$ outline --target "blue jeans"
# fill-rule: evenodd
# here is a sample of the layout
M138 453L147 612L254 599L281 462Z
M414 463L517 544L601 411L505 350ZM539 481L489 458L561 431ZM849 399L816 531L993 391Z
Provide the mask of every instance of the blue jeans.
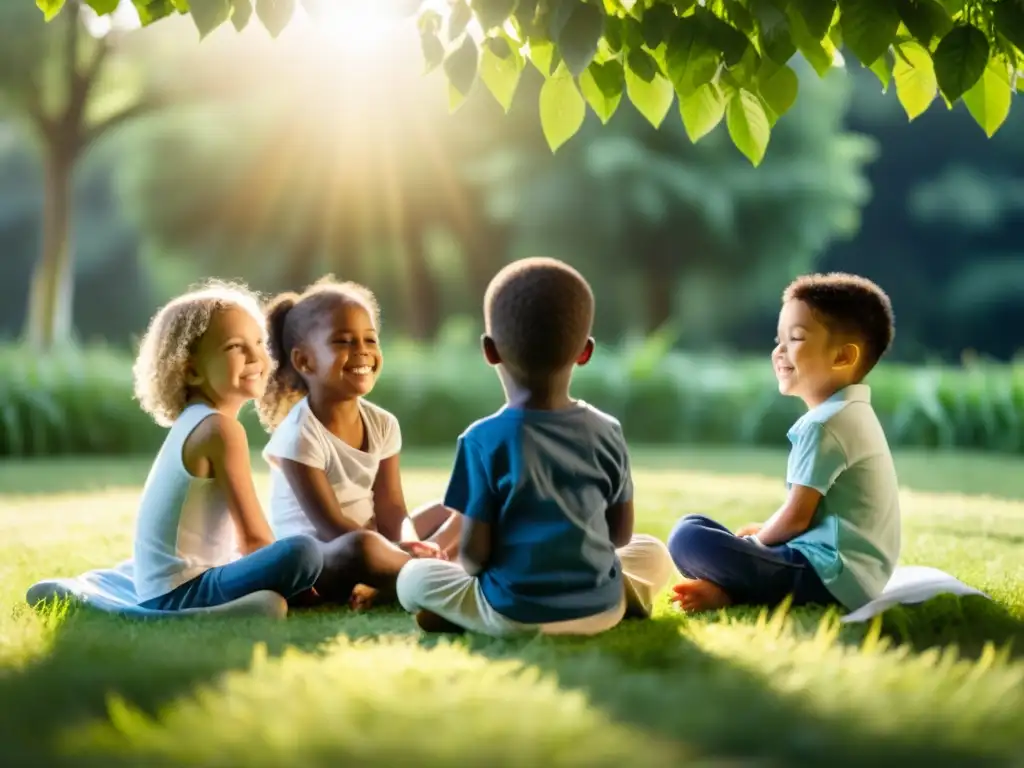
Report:
M786 545L766 547L745 538L738 537L724 526L704 516L690 515L681 519L670 534L667 544L674 563L685 577L709 581L723 589L736 604L777 606L787 595L793 595L793 605L817 604L828 605L837 603L806 558L798 551Z
M323 552L320 543L308 536L300 535L284 538L226 565L212 568L169 592L141 603L141 607L168 611L217 606L256 592L266 590L273 591L288 599L310 589L319 578L324 565Z

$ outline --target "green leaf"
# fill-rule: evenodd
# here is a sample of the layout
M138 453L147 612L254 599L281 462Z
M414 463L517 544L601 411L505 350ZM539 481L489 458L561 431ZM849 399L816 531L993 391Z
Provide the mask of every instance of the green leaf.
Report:
M963 100L969 112L988 137L992 137L1007 118L1011 105L1011 90L1009 76L1006 64L999 59L992 59L980 78L963 96Z
M101 16L108 15L114 12L120 4L120 0L86 0L86 4L97 14ZM195 4L193 1L193 8Z
M754 7L758 22L760 43L762 52L765 56L779 64L785 64L796 52L796 47L789 29L789 22L784 13L770 0L755 0Z
M429 73L442 63L444 59L446 51L444 46L440 39L434 31L428 29L420 31L420 43L422 56L424 61L425 73Z
M539 102L541 126L546 140L553 153L580 130L585 119L586 109L584 101L576 87L573 79L567 68L559 67L555 74L548 78L541 89Z
M484 32L503 24L516 9L518 0L472 0L472 9L475 13L480 25Z
M151 0L147 5L136 5L141 25L145 27L150 25L174 13L176 9L170 0Z
M820 41L828 32L836 11L836 0L792 0L790 8L798 13L804 23L805 28L811 37Z
M780 66L768 63L763 66L758 78L760 96L767 107L769 120L772 125L792 107L796 100L799 88L799 80L793 69L786 65Z
M486 48L499 58L503 60L510 58L515 54L519 59L522 64L521 57L518 52L517 47L514 49L507 36L502 34L490 37L485 39L485 44Z
M824 76L833 66L833 55L823 47L821 39L827 39L824 34L820 37L813 35L808 28L804 19L796 10L794 6L790 6L787 12L787 17L790 23L790 31L792 38L798 49L816 71L819 76Z
M703 7L693 14L700 24L705 28L709 42L723 54L725 62L728 66L732 66L740 61L751 44L743 33Z
M882 92L887 93L891 78L892 69L888 53L883 55L867 68L879 79L882 86Z
M940 41L933 55L934 70L939 89L950 105L977 83L987 66L989 55L989 43L984 33L971 25L962 25L954 28Z
M465 32L468 24L472 17L472 13L468 4L463 0L458 0L452 6L449 13L446 33L449 42L453 42Z
M442 18L439 13L430 9L426 9L417 17L417 27L420 32L431 32L436 34L441 30L442 22Z
M504 43L510 54L504 58L499 56L492 50L491 45L485 45L480 60L480 75L487 88L502 107L508 113L518 86L524 63L517 52L512 51L507 42L499 38Z
M912 121L925 112L934 100L937 92L937 82L932 59L927 49L914 42L907 42L899 45L893 72L893 77L898 98L908 117Z
M657 63L651 55L641 48L637 48L629 53L627 60L627 64L630 71L646 83L652 82L659 72Z
M900 25L900 17L891 0L839 0L841 27L845 44L863 65L869 66L877 60L892 44Z
M449 112L453 114L459 109L466 99L466 95L462 93L449 82L448 84Z
M529 57L531 61L541 74L546 78L553 73L559 62L559 57L552 43L545 41L535 41L531 39L529 43Z
M993 20L997 29L1015 46L1020 50L1024 52L1024 6L1013 0L1000 0L993 9Z
M760 165L764 157L770 138L770 126L763 104L757 95L745 89L739 89L729 101L726 110L726 119L728 131L733 142L755 167Z
M44 14L44 19L48 22L55 18L64 6L65 0L36 0L36 5ZM18 0L20 3L22 0Z
M619 106L625 85L624 68L618 60L612 60L602 64L594 62L580 75L579 80L580 89L586 101L591 107L603 124L607 124Z
M897 11L903 23L911 34L926 47L930 46L932 40L945 36L954 25L950 15L942 5L934 0L894 0Z
M678 19L670 6L663 3L659 3L647 9L641 22L641 30L645 44L653 50L670 38Z
M639 112L656 128L660 127L671 107L675 94L672 84L669 80L656 73L650 82L646 81L632 69L632 55L625 72L626 89L630 100Z
M604 40L608 47L613 52L618 53L622 48L624 40L624 30L623 21L617 17L609 15L605 18Z
M604 31L604 23L605 15L602 6L574 1L568 16L555 36L560 54L571 74L578 77L589 65L597 52L598 44Z
M696 143L715 128L721 121L725 114L725 99L717 84L713 83L707 83L697 88L691 93L685 97L680 97L680 111L685 130L692 143Z
M210 33L222 24L229 20L232 10L230 0L190 0L190 8L193 21L200 34L200 39L207 37Z
M231 21L236 30L240 32L246 28L253 14L253 8L250 0L231 0L232 8Z
M288 24L293 16L296 6L296 0L257 0L255 9L257 17L268 31L272 37L277 38Z
M712 46L703 27L692 16L680 20L667 45L666 65L670 79L679 94L685 96L713 79L717 71L719 63L719 52Z
M463 39L461 45L449 54L444 61L443 65L446 76L452 87L464 96L468 95L476 79L478 73L480 56L478 47L474 39L467 34Z

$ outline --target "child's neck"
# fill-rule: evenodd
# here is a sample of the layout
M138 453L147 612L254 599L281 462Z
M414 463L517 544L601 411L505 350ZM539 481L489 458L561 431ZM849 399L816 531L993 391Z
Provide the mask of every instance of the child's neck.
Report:
M569 392L569 377L557 377L541 386L530 386L518 383L510 375L504 375L502 379L507 405L511 407L532 410L557 410L571 406L575 403Z
M310 409L316 418L331 432L337 434L347 432L361 417L358 398L337 399L318 393L309 392L308 401Z
M205 405L213 409L224 416L237 420L241 409L247 401L246 400L226 402L227 401L220 401L201 392L193 392L188 398L186 402L186 407L199 404Z
M840 391L855 383L851 381L834 381L817 389L801 398L809 410L811 410L821 405L827 401Z

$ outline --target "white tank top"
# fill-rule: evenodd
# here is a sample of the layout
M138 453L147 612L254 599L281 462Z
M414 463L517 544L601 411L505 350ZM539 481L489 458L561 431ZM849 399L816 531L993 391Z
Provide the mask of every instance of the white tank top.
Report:
M172 426L152 466L143 490L138 511L134 549L134 579L139 603L167 593L211 568L227 564L238 557L235 529L224 495L213 480L191 476L183 463L183 450L186 439L205 418L217 412L203 403L187 406Z

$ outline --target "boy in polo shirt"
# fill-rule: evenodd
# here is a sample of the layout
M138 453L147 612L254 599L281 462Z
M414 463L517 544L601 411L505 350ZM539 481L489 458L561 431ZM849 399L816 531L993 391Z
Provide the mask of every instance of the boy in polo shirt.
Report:
M885 435L870 402L870 388L861 382L890 347L895 332L890 299L877 285L861 277L837 273L799 277L784 291L776 345L772 359L781 394L802 398L809 410L787 433L792 446L787 469L788 500L762 525L748 525L735 533L702 515L680 519L667 542L676 566L687 579L674 587L671 599L687 611L712 610L732 604L775 605L790 594L794 605L838 603L852 612L880 595L893 572L900 551L900 518L897 475Z

